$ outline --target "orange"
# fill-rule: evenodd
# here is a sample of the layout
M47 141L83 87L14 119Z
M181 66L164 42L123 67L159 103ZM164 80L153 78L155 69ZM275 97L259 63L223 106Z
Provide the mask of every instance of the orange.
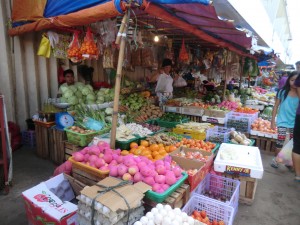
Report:
M123 155L124 156L129 154L129 151L127 150L123 150L122 152L121 150L121 155Z
M131 150L133 148L137 148L138 146L138 144L136 142L132 142L130 145Z
M150 150L153 151L158 151L159 150L159 146L157 144L153 144L150 146Z
M159 155L159 152L157 151L153 151L152 154L153 158L154 157L157 155Z
M151 151L149 150L142 150L141 154L142 156L151 155Z
M152 155L150 154L144 156L151 160L153 159Z
M166 152L170 152L170 146L166 146L165 149Z
M160 147L164 147L165 146L161 143L157 145Z
M164 158L165 157L161 155L157 155L157 157L156 155L154 159L157 160Z
M138 148L134 150L134 154L136 155L140 155L142 152L142 150Z
M141 140L141 141L140 145L146 147L150 146L149 145L149 142L145 140Z
M162 155L166 154L166 151L164 150L159 150L159 154Z
M174 145L171 145L169 149L170 151L171 152L172 152L177 149Z
M138 149L145 150L147 148L144 146L140 146L142 145L138 146Z

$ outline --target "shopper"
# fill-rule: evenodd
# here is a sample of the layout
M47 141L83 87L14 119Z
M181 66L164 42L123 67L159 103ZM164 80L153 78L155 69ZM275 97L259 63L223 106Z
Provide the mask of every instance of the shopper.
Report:
M162 67L162 73L158 76L157 83L155 91L158 97L160 106L162 106L167 100L172 98L173 96L173 79L171 76L172 62L171 60L166 58L166 59L163 60Z
M293 151L292 156L293 164L295 171L295 181L300 182L300 103L297 109L295 122L294 131ZM300 74L295 81L295 86L298 88L296 89L298 97L300 98ZM296 64L297 70L299 74L300 71L300 62L299 60Z
M276 144L276 148L275 151L277 155L282 148L286 138L288 131L290 134L290 138L294 137L293 136L294 130L293 130L295 123L296 111L299 103L299 99L297 95L296 88L294 84L295 81L298 76L298 72L295 71L291 73L282 89L277 92L276 99L272 115L271 126L272 129L275 129L275 118L277 114L276 124L278 132L278 136ZM273 158L271 166L278 169L278 160L275 158Z
M284 86L287 80L289 75L288 72L284 71L282 74L282 75L279 81L278 82L278 90L282 89Z

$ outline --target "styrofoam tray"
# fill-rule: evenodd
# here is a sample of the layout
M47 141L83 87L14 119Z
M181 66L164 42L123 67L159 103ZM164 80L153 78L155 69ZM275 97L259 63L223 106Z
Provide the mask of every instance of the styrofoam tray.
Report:
M260 152L258 147L247 146L235 145L224 143L222 143L220 147L216 158L214 162L214 170L218 172L228 172L227 166L243 169L249 169L249 174L246 174L245 170L238 172L240 175L249 176L255 178L261 179L263 175L263 167ZM230 159L224 159L223 160L224 156L229 156L224 154L225 151L229 151L232 152L232 157L227 157Z

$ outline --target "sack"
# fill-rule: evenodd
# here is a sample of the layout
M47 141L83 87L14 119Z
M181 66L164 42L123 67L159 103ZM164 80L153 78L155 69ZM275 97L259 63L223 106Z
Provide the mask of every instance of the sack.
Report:
M182 77L180 76L176 81L175 79L174 86L175 87L183 87L187 86L187 84L186 80Z
M291 166L293 165L292 160L292 155L293 143L293 139L291 139L291 141L290 139L286 145L284 145L284 146L280 152L278 154L276 158L277 162L281 163L285 165Z
M51 49L50 40L44 35L43 34L38 50L37 55L47 57L45 58L49 58L50 57Z

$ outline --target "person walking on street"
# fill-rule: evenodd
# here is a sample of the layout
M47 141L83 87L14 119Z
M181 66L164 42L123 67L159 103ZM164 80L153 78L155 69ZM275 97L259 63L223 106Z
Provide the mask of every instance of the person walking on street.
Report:
M295 123L296 111L299 103L299 99L296 90L296 86L294 85L295 81L298 76L298 72L295 71L290 74L284 86L277 92L276 99L272 114L271 127L273 129L275 129L277 124L278 137L277 139L275 153L278 154L282 148L286 138L288 131L290 134L290 139L293 138L293 134L295 131L293 130ZM277 158L273 158L271 165L272 167L277 168L279 166ZM276 123L274 122L276 117Z

